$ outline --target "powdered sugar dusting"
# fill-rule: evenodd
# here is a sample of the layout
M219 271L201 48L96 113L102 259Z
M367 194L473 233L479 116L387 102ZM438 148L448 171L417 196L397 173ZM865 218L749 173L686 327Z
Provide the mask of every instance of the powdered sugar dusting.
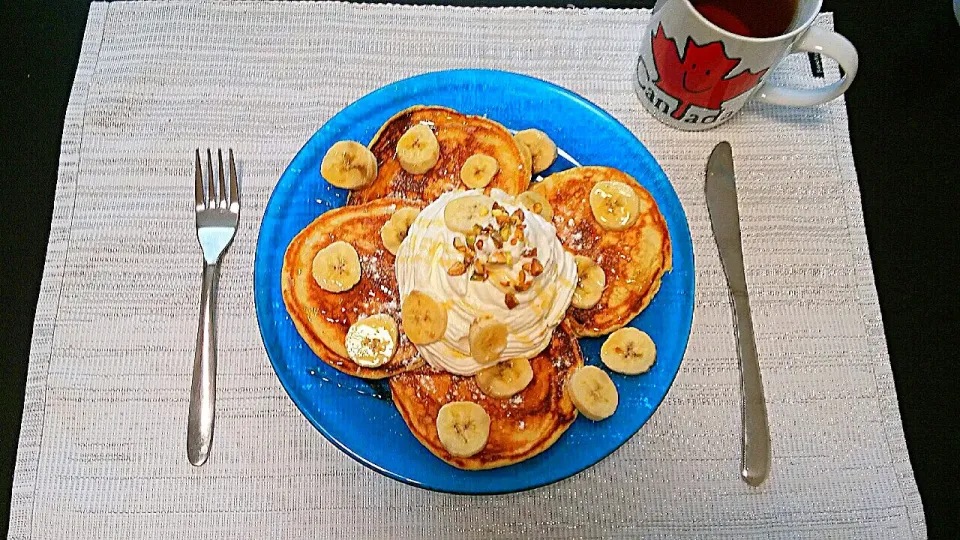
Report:
M365 277L375 283L379 284L383 282L383 277L376 253L372 255L366 256L361 256L360 258L362 277Z
M418 381L421 387L422 387L429 392L432 393L436 392L436 387L434 383L434 378L429 375L418 375Z
M396 315L398 312L398 303L396 297L387 302L382 305L382 312L388 314L392 316Z

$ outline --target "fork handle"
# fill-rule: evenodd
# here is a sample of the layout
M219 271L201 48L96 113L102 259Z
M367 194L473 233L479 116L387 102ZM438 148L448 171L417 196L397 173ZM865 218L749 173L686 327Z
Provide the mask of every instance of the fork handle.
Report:
M220 269L219 263L204 265L199 324L196 347L188 422L187 439L187 452L190 463L195 466L203 466L209 455L213 437L215 413L217 350L216 347L216 301Z

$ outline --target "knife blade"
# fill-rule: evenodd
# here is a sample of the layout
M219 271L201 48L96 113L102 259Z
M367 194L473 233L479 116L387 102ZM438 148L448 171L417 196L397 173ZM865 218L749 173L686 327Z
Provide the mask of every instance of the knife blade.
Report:
M711 223L733 306L741 379L742 417L742 448L741 477L749 485L758 486L767 478L770 467L770 439L766 407L750 308L743 261L740 222L731 145L725 141L716 145L709 158L706 171L705 190L706 200Z

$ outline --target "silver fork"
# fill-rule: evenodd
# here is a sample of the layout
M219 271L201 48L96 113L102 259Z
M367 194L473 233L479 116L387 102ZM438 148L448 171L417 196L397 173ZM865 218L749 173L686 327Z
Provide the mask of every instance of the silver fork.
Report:
M207 148L207 181L205 187L199 148L196 152L195 192L197 233L204 260L199 326L197 337L187 432L187 452L189 460L194 466L204 465L209 455L213 437L215 410L217 352L216 347L216 301L221 259L233 240L238 226L240 207L240 193L232 148L229 152L229 190L225 179L222 152L218 148L218 182L215 182L211 151Z

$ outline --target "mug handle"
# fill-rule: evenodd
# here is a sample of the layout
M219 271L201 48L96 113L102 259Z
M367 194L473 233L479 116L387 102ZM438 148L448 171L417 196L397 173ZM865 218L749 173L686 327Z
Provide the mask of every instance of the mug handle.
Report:
M760 101L779 105L802 106L810 106L822 104L837 98L847 90L855 77L858 67L858 53L849 40L837 33L815 26L809 28L805 34L794 46L791 52L808 52L825 54L838 62L844 72L844 76L839 80L821 88L809 89L793 88L764 84L758 90L756 96Z

